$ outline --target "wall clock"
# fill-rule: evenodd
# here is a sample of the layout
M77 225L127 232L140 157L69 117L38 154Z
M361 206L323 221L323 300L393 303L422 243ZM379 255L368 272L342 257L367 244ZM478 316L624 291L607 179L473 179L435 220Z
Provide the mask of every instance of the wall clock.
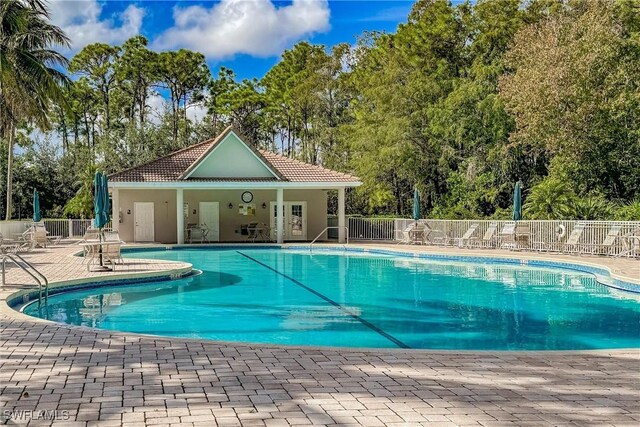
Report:
M244 203L250 203L253 199L253 195L251 192L247 191L246 191L242 193L241 198Z

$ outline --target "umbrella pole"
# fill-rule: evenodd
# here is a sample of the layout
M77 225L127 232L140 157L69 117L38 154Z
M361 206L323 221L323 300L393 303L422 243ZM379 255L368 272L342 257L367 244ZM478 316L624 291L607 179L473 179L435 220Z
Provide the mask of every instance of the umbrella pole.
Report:
M99 233L99 240L100 244L99 249L99 258L100 266L103 267L104 267L103 260L102 244L103 238L103 233L102 228Z

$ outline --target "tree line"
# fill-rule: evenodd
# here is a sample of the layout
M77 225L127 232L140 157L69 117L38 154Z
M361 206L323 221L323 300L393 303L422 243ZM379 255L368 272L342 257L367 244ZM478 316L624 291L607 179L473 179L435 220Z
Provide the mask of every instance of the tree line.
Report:
M419 0L395 33L364 33L355 45L339 44L329 49L303 41L295 45L260 79L238 79L232 69L221 67L213 76L202 53L186 50L154 52L143 35L134 37L117 47L99 43L86 46L67 62L55 56L56 64L67 66L67 76L54 76L57 89L21 114L3 117L1 167L8 180L2 186L2 210L6 210L7 190L11 182L14 204L8 211L9 217L29 216L31 188L38 188L46 216L91 216L91 178L96 168L111 172L134 166L213 136L232 123L254 144L300 160L359 175L365 185L348 194L350 214L410 216L414 189L420 190L425 215L440 218L508 218L514 182L521 181L524 187L525 217L537 219L640 219L640 11L635 1L488 0L455 5L443 0ZM18 30L6 25L8 4L19 4L47 24L46 7L39 1L14 0L1 4L3 33ZM2 72L2 102L15 96L14 105L21 97L17 88L28 82L13 82ZM65 44L63 33L55 41L42 36L44 45ZM194 120L196 111L204 116Z

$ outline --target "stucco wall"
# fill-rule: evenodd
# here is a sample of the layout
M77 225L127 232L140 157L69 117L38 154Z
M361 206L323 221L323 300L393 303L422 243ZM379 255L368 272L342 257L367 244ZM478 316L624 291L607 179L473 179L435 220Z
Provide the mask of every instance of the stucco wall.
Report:
M256 204L256 216L239 215L237 206L242 203L241 194L246 190L184 190L184 202L189 204L189 214L185 219L185 225L199 222L199 202L218 201L220 207L219 214L220 242L246 241L248 237L240 234L240 225L252 222L263 223L269 225L270 221L269 211L271 202L276 202L276 190L247 190L252 192L254 197L252 203ZM123 221L120 225L120 236L125 241L134 242L134 202L155 202L155 234L157 242L166 243L175 243L177 239L176 226L176 190L129 190L119 189L120 207L123 213ZM327 225L327 192L323 190L284 190L284 201L307 201L307 241L315 238ZM229 203L233 203L233 209L228 208ZM262 203L266 203L266 209L262 208Z
M119 232L122 239L127 242L134 242L134 202L154 202L154 219L155 241L162 243L175 243L177 238L176 221L176 194L175 190L119 190L120 204L123 221L119 225Z

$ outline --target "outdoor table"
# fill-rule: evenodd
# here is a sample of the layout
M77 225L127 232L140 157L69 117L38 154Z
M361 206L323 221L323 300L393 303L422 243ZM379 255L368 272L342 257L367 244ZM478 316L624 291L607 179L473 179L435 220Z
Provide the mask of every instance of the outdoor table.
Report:
M85 258L88 260L87 269L94 272L96 270L90 270L91 265L100 262L100 256L102 253L103 264L105 260L110 261L113 267L115 263L108 255L110 246L120 248L124 244L120 241L87 241L78 244L84 248ZM108 271L112 271L114 267L110 268L100 264L101 270Z
M259 225L252 227L247 227L249 234L248 238L254 242L257 240L261 240L267 242L271 240L270 235L270 228L264 225Z

